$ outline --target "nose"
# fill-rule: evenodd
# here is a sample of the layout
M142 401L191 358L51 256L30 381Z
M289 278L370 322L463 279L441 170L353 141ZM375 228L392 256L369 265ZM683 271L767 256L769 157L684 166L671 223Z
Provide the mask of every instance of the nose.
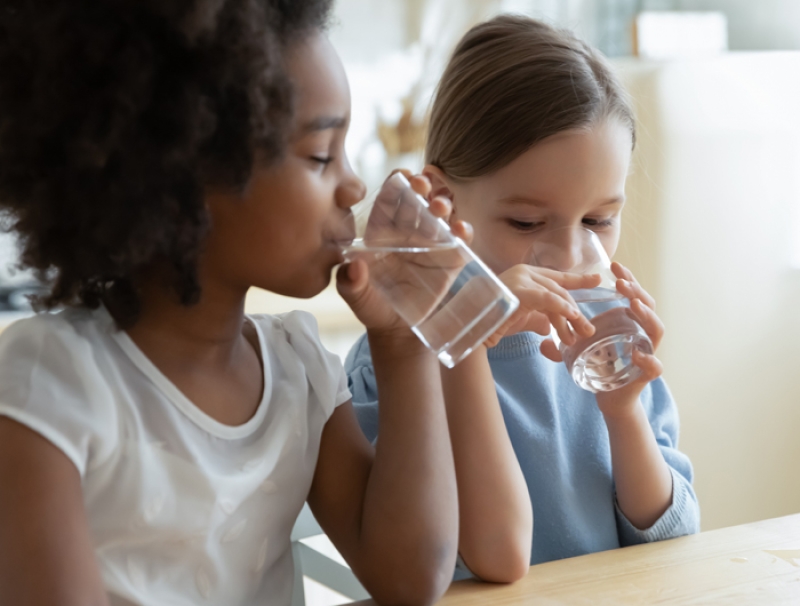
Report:
M363 199L366 194L366 186L358 177L354 172L348 160L345 160L344 173L342 180L336 192L336 205L343 209L348 209Z
M555 268L561 271L577 271L583 264L583 256L584 239L577 229L568 229L558 230L564 233L558 233L556 242L557 258L556 260L558 267Z
M563 227L540 235L532 246L533 265L561 271L581 272L587 264L592 264L591 253L591 244L588 240L591 236L584 228Z

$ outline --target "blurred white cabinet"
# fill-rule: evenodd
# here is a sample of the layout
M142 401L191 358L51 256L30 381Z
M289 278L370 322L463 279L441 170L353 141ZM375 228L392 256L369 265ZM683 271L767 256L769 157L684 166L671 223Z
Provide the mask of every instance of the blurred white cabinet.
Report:
M656 298L668 332L660 353L682 416L682 447L693 459L705 530L800 511L800 392L800 267L797 262L800 238L800 52L729 53L711 58L655 63L626 60L615 63L634 99L639 121L637 145L629 185L623 238L617 259L630 266Z

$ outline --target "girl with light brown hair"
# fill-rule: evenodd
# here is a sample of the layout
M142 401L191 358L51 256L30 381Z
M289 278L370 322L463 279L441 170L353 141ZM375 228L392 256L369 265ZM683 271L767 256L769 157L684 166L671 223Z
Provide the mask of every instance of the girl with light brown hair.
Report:
M591 334L594 328L581 316L569 290L595 286L592 277L533 267L523 262L532 245L545 233L554 229L594 231L611 258L619 242L626 181L635 140L635 122L630 102L603 56L571 34L523 16L501 16L472 28L459 43L441 79L431 111L424 172L434 185L431 194L451 198L455 217L474 226L473 248L521 300L520 310L500 332L453 370L441 369L457 473L460 510L460 553L467 567L484 578L485 560L503 561L498 553L522 553L518 543L524 527L508 492L493 488L520 466L537 521L532 543L527 535L531 564L698 532L700 512L692 486L691 461L677 449L678 413L655 356L640 352L633 357L641 378L618 390L594 394L574 384L553 341L546 338L554 326L563 340ZM370 439L377 437L377 400L367 340L361 339L351 351L346 366L361 426ZM653 300L627 268L615 263L616 289L631 302L631 310L656 348L665 333Z

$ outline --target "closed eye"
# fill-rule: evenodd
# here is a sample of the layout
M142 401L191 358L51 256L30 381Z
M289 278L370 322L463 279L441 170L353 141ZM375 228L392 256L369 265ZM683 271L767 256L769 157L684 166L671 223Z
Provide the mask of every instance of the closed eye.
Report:
M331 156L311 156L311 160L320 164L325 165L329 164L335 159Z
M582 219L583 224L589 227L601 228L606 227L611 227L614 223L614 218L603 219L587 218Z
M522 221L514 219L507 219L509 225L518 230L527 232L534 230L543 225L543 222L531 221Z

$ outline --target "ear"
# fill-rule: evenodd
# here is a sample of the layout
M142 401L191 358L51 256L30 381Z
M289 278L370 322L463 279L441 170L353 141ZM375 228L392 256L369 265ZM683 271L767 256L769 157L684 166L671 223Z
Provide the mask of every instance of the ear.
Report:
M448 199L455 205L455 197L450 185L450 181L446 174L439 168L433 165L429 164L423 168L422 175L428 178L432 187L429 197L431 198L438 196L444 197Z

